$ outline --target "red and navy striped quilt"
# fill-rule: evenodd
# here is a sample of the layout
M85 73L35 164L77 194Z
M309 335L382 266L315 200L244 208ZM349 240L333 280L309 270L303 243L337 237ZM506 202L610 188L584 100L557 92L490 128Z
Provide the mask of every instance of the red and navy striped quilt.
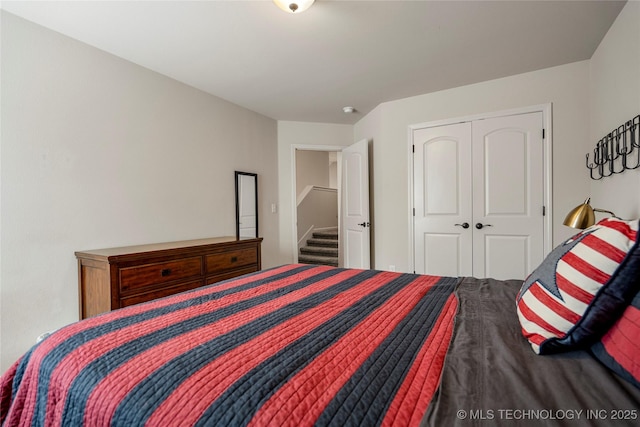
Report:
M282 266L174 296L104 314L62 328L31 349L1 378L1 419L5 426L21 425L80 426L196 425L200 426L263 425L419 425L437 387L452 332L458 302L453 292L458 279L368 270L345 269L297 264Z

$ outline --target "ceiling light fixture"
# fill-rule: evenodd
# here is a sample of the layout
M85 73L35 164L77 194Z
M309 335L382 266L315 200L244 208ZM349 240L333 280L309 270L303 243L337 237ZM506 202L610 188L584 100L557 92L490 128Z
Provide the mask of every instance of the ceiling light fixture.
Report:
M272 0L278 7L286 12L291 13L298 13L303 12L311 7L311 6L315 0Z
M308 9L314 2L314 0L273 0L276 5L282 10L289 13L300 13Z
M356 111L354 107L350 106L346 106L344 107L343 108L343 112L346 114L350 114L355 112Z

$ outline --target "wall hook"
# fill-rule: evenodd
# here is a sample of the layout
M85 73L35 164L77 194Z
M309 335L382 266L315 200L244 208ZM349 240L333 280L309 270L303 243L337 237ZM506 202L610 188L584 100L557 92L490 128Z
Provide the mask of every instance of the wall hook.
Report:
M591 179L598 180L616 174L622 173L626 170L640 168L640 114L612 131L601 139L596 145L593 151L593 159L590 163L590 153L586 153L586 166L589 170Z

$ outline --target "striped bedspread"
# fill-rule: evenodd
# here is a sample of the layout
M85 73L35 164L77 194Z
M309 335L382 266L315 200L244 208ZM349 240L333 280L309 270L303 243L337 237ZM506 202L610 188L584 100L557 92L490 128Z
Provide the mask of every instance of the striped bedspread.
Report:
M453 292L458 279L365 270L345 269L297 264L274 268L171 297L107 313L62 328L31 349L1 379L1 419L5 425L99 426L180 425L224 426L239 425L337 425L419 425L439 383L443 362L451 337L458 302Z

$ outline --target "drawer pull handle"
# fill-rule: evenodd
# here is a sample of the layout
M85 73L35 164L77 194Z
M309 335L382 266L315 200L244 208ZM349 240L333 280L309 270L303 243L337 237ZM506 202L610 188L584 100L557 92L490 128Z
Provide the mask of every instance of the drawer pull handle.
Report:
M161 272L162 277L165 277L170 275L171 273L171 269L163 269Z
M233 256L232 258L231 256L231 260L232 264L233 262L237 262L238 258L237 260L237 256Z

